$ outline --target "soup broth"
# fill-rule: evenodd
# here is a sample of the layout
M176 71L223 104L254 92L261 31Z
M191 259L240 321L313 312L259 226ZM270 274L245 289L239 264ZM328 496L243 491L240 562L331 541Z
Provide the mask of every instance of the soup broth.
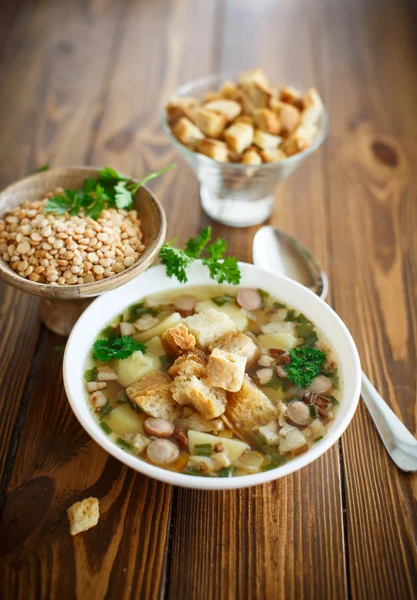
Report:
M248 475L275 468L307 451L325 435L337 411L342 387L336 357L323 336L305 316L262 290L248 289L217 285L178 289L147 297L127 309L106 327L95 342L86 365L85 378L87 401L101 428L112 441L124 450L156 466L192 476L225 477Z

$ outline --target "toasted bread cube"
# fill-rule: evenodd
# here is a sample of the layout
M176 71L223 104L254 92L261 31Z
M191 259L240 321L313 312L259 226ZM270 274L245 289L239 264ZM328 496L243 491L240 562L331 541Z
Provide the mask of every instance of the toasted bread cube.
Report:
M299 110L303 110L304 104L303 98L301 92L295 88L291 86L286 86L280 90L279 96L280 100L286 103L293 105L299 109Z
M180 404L191 404L201 414L204 419L215 419L224 413L226 401L226 391L212 387L206 380L201 380L194 376L190 378L182 376L178 376L171 385L172 397Z
M252 125L245 123L240 122L232 125L224 131L224 138L231 149L239 154L241 154L246 148L252 144L254 134L254 130Z
M228 161L234 163L240 163L242 159L242 155L230 149L228 149Z
M272 148L274 149L269 149L261 151L260 154L261 158L264 163L271 163L280 161L288 157L287 156L280 148Z
M304 103L305 107L301 115L301 124L305 126L311 126L316 124L323 110L323 104L321 99L316 89L312 88L308 92L304 99Z
M219 91L209 91L204 94L204 103L206 103L214 101L219 99L222 98L221 92Z
M227 162L229 158L228 153L228 149L225 143L218 140L212 139L202 139L197 141L195 147L196 151L207 156L212 159L221 162Z
M99 502L97 498L90 497L75 503L71 507L67 509L67 514L70 526L70 534L74 536L81 532L86 531L97 525L99 518Z
M250 165L258 165L262 163L262 160L260 156L256 150L253 150L249 149L244 152L241 163L245 164Z
M302 151L306 150L312 143L316 130L315 128L308 128L300 126L296 130L293 135L286 139L282 145L281 148L286 155L290 156Z
M240 390L236 392L228 392L225 415L237 429L246 430L253 430L270 422L275 416L275 410L273 405L266 395L260 390L248 375L245 375L244 381Z
M300 113L296 107L289 105L285 105L280 108L279 113L279 118L281 123L281 127L280 134L285 137L290 135L296 128L300 122Z
M184 324L180 323L172 328L168 329L162 334L161 339L163 345L167 352L173 356L177 357L186 352L192 351L195 347L195 337L192 335Z
M149 373L136 382L126 388L126 392L129 398L147 414L152 417L165 419L172 422L178 414L178 408L172 397L170 390L171 378L167 373L159 371L154 371Z
M243 333L235 333L231 332L224 335L212 344L210 345L209 349L211 352L216 348L239 355L247 359L247 367L249 367L257 361L261 353L260 349L256 345L252 339L247 335Z
M190 97L178 97L171 100L166 107L167 119L170 126L172 127L178 122L180 118L185 117L194 123L195 119L194 113L197 105L197 99Z
M253 125L253 118L251 115L247 114L241 114L235 119L234 124L242 123L246 123L250 125Z
M245 372L246 362L246 358L236 354L215 348L208 359L207 370L207 381L213 386L229 391L236 392L241 388Z
M231 332L236 330L236 326L230 317L224 313L211 308L198 314L195 314L184 319L184 323L195 337L196 341L200 348L205 349L211 344L221 337L226 333Z
M279 119L276 113L272 110L268 108L256 109L253 117L255 126L261 130L267 132L271 134L278 134L281 129L281 124Z
M239 103L233 100L227 99L219 99L206 103L203 108L224 115L228 121L232 121L240 115L242 109Z
M214 138L218 138L222 133L227 123L227 119L225 115L203 108L199 108L196 112L196 117L195 121L197 126L207 137Z
M184 145L192 145L198 140L204 137L203 133L188 119L186 117L182 117L172 128L172 132L174 136L178 138Z
M245 72L241 73L238 78L238 83L245 86L250 85L257 83L268 87L268 80L264 72L260 68L256 68Z
M272 97L272 92L269 87L260 83L256 82L243 88L248 95L252 103L255 108L264 108L269 106L270 101Z
M190 377L195 376L202 379L206 374L207 355L196 348L193 351L182 355L178 357L168 370L169 375L176 377L180 375L184 375Z
M281 137L256 129L254 136L253 141L260 149L265 150L276 149L282 141Z
M222 85L219 91L221 97L233 100L237 99L239 95L239 90L235 83L231 82L233 81L226 80Z

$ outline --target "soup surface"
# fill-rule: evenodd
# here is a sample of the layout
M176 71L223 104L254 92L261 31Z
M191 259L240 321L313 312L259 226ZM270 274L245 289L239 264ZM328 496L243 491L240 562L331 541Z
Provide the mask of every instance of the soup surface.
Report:
M337 411L341 385L336 358L326 341L305 316L261 290L216 285L175 290L148 297L130 307L103 330L92 348L85 371L85 384L89 404L103 431L122 449L154 465L193 476L242 476L280 467L287 461L305 452L325 435Z

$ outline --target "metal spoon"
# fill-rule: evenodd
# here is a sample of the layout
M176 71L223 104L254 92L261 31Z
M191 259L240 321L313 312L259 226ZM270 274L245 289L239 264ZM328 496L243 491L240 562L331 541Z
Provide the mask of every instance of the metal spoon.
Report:
M326 274L306 247L291 236L270 226L264 226L256 233L253 243L253 261L255 265L274 273L285 275L308 287L323 299L328 295L328 280ZM369 411L388 453L400 470L407 472L417 471L417 441L386 403L362 371L362 397Z

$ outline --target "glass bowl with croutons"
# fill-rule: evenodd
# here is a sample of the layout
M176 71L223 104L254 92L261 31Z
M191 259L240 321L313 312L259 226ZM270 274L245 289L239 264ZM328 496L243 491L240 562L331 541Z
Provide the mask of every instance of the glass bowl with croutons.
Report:
M274 191L277 184L286 178L301 165L304 160L320 147L327 135L328 125L327 113L316 89L312 88L305 92L290 86L273 86L261 69L254 69L236 76L210 76L190 82L177 88L170 97L162 112L162 125L171 142L194 171L200 183L200 195L203 210L214 220L233 227L244 227L259 224L270 217L274 205Z

